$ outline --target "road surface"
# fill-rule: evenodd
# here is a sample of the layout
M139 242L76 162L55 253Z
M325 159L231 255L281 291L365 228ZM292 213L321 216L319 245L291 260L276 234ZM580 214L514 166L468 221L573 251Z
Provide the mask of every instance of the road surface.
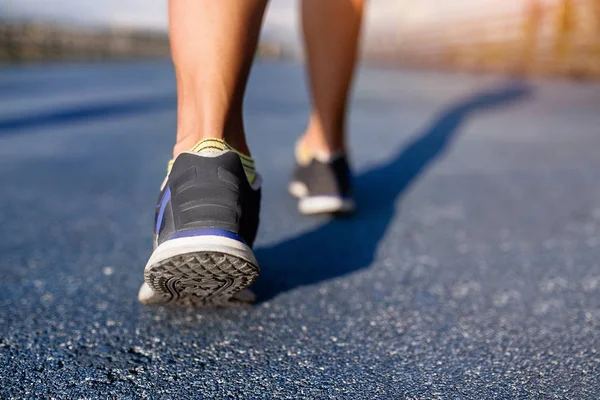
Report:
M441 399L600 398L600 84L559 81L514 82L497 77L363 68L357 81L350 124L359 212L352 218L337 220L301 217L285 189L292 167L293 142L305 127L308 102L299 65L259 62L253 72L246 103L247 129L258 166L265 179L261 224L256 253L263 272L255 288L260 301L255 306L222 310L150 308L139 305L136 296L151 245L153 211L175 131L175 100L173 72L168 62L8 67L0 75L0 398L334 398Z

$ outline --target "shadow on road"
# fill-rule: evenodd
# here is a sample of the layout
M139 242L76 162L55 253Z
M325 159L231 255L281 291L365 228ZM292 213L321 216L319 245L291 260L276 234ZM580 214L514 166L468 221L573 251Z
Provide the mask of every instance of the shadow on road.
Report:
M75 108L71 107L63 109L49 111L41 114L21 116L0 120L0 137L18 133L24 129L37 128L76 122L85 120L110 118L119 117L143 113L175 109L176 107L176 99L174 95L164 95L153 97L115 102L86 105L82 105Z
M383 165L357 176L355 182L359 211L354 217L345 219L334 219L314 230L271 246L257 249L256 255L261 267L261 276L253 287L259 301L265 301L281 293L303 285L308 285L338 277L368 267L373 261L378 243L383 237L394 214L396 200L425 169L433 161L443 153L458 133L460 125L473 113L486 110L490 111L496 108L516 101L530 94L530 89L522 83L512 83L474 95L448 108L434 122L393 158Z

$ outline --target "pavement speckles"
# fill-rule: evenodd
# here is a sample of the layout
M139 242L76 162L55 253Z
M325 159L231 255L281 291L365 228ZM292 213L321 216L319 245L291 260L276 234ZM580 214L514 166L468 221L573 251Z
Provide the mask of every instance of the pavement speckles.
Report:
M251 145L265 180L262 225L256 250L263 273L255 288L263 300L255 306L218 310L144 308L135 299L151 244L152 211L169 152L175 120L173 103L151 112L41 125L22 131L0 131L0 181L11 191L0 199L0 371L0 398L399 398L416 399L551 398L596 399L600 397L600 268L599 258L600 186L597 180L600 114L591 112L600 102L598 84L580 85L564 82L534 81L519 98L514 84L490 77L364 69L357 84L351 136L360 211L353 219L339 221L300 217L285 190L295 136L304 128L307 105L300 67L290 64L259 63L254 71L246 103ZM169 62L8 68L0 80L45 82L36 93L19 95L32 115L45 110L51 100L57 109L73 107L73 99L126 99L124 93L143 93L144 98L172 95L173 80ZM0 120L9 118L15 99L0 95Z

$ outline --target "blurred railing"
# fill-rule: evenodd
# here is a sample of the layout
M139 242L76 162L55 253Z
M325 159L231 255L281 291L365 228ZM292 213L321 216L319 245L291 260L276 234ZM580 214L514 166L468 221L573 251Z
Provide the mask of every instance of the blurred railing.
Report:
M517 11L501 13L483 10L477 14L471 13L468 19L448 18L434 26L424 26L399 31L397 57L404 63L419 66L444 66L477 71L497 70L523 74L553 74L600 77L600 0L559 0L549 4L536 0L524 0L521 9ZM471 7L476 7L478 2L473 2Z

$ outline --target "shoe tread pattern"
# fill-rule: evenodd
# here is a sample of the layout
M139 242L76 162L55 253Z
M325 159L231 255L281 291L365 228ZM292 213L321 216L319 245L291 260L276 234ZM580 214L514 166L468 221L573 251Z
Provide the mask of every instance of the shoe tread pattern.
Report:
M257 278L259 274L259 268L252 263L236 256L219 252L204 251L182 254L166 259L151 266L145 272L145 280L153 291L163 296L164 304L187 306L225 306L236 302L232 297L237 293L251 285Z

